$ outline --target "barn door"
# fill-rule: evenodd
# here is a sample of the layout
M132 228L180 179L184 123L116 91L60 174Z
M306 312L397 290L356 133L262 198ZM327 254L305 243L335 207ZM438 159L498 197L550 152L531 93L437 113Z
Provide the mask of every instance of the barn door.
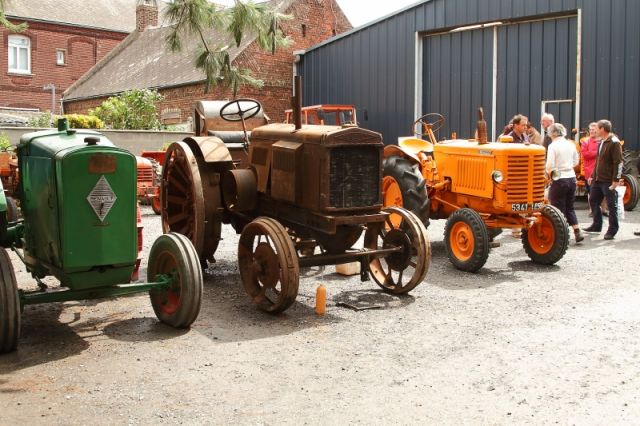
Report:
M437 112L445 116L446 122L436 136L438 139L450 137L453 130L459 138L471 138L474 134L477 117L477 107L483 107L489 128L491 127L492 69L493 47L493 30L489 28L478 29L427 36L424 40L423 63L423 85L422 108L423 113Z
M498 57L496 110L498 123L504 126L513 115L520 113L528 116L531 122L539 128L542 106L570 131L575 122L577 23L577 17L568 17L520 23L498 27Z

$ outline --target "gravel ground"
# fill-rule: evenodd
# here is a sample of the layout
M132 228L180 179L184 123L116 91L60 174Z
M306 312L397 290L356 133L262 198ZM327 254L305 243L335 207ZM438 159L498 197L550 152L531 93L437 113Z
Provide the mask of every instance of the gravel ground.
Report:
M22 337L18 352L0 357L0 424L402 424L447 423L496 424L519 423L606 424L635 423L640 416L640 298L638 258L640 241L632 232L640 229L640 211L629 213L613 243L592 234L579 246L573 245L557 266L544 267L530 263L519 241L506 232L497 239L503 245L493 250L485 267L477 275L455 271L447 260L442 239L444 221L435 221L429 229L434 256L426 280L407 297L393 297L379 291L373 282L336 275L333 266L303 270L299 297L293 307L280 316L269 316L252 307L241 286L236 261L237 235L226 226L215 264L206 272L201 315L189 331L177 331L158 323L146 295L107 300L27 306L23 315ZM147 206L143 208L146 251L160 231L159 220ZM313 310L315 287L322 282L328 287L328 308L325 317L317 317ZM366 305L380 305L380 309L355 312L335 305L340 301ZM34 285L18 262L14 262L22 289ZM585 203L578 204L580 221L588 223Z

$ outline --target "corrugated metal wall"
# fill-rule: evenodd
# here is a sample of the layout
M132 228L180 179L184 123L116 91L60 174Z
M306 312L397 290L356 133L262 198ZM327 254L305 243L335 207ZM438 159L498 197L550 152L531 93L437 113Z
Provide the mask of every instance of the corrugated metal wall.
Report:
M394 142L398 136L407 134L414 119L416 98L416 58L421 61L422 74L418 79L424 86L419 97L430 87L438 89L438 110L452 116L447 119L465 135L475 122L475 107L485 104L492 84L486 85L487 59L477 57L479 46L486 52L488 46L485 33L491 29L449 35L451 50L459 49L460 55L452 55L448 63L441 61L439 69L432 67L433 55L416 53L416 33L420 34L421 43L428 53L429 38L424 36L462 26L499 21L509 23L561 17L547 22L518 23L499 27L499 48L506 44L506 56L516 51L523 40L530 46L528 60L523 57L517 72L499 71L497 106L497 128L515 112L525 113L537 123L540 113L539 101L534 96L546 97L546 90L553 87L553 97L558 98L560 93L569 93L569 98L575 98L575 68L576 44L571 38L577 34L577 10L581 10L582 46L580 125L602 117L611 119L617 132L627 140L628 148L640 149L638 125L640 114L640 0L427 0L363 28L310 49L303 57L298 69L304 77L304 103L353 103L357 106L361 126L381 132L387 143ZM550 82L546 68L536 69L536 65L549 58L567 58L564 66L547 65L555 74ZM440 83L448 76L460 80L445 93L446 84ZM501 95L501 91L511 92L512 85L517 85L517 100ZM565 111L557 110L563 117L574 113L574 107L564 106ZM432 100L417 99L422 110L432 105ZM507 62L499 57L498 66ZM485 105L485 116L490 112ZM537 46L544 46L542 53Z

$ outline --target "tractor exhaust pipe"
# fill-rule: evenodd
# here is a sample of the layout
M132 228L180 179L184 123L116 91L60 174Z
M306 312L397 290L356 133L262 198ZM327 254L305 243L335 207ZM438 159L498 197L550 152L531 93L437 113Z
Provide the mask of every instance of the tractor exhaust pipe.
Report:
M478 110L478 116L479 118L477 124L477 139L479 144L484 144L488 143L487 124L484 118L483 108L481 106Z
M302 76L294 76L294 95L292 99L293 118L294 120L295 130L301 129L302 125L302 111L301 113L302 105L302 88L301 84Z

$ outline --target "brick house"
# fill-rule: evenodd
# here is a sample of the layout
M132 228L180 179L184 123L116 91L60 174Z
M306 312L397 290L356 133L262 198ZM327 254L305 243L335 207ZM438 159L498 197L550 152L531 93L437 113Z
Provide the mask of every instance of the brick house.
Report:
M117 0L101 1L67 0L63 1L47 0L33 1L7 0L5 14L10 21L16 23L26 22L29 28L21 33L12 33L4 28L0 28L0 99L0 109L23 108L52 110L52 102L59 113L61 94L124 39L135 27L136 0ZM55 85L55 99L51 96Z
M204 73L194 67L195 54L188 46L196 47L199 42L184 40L183 51L175 53L169 51L164 38L171 29L165 25L158 25L158 13L151 12L149 8L154 6L156 0L147 0L146 9L138 9L137 30L131 33L123 42L64 93L64 107L66 113L86 113L88 109L96 107L109 97L130 89L155 88L166 98L159 107L163 122L186 122L191 116L194 102L200 100L228 99L232 94L217 87L205 94ZM250 97L259 100L271 118L277 120L284 119L284 110L290 107L294 62L294 51L305 49L352 27L335 0L271 0L272 5L280 12L290 15L294 18L281 23L281 30L294 41L287 49L278 49L274 55L260 50L252 39L248 39L237 49L234 44L230 49L230 56L234 64L251 70L254 76L264 81L264 88L242 87L237 97ZM222 35L212 34L213 39L225 40Z

